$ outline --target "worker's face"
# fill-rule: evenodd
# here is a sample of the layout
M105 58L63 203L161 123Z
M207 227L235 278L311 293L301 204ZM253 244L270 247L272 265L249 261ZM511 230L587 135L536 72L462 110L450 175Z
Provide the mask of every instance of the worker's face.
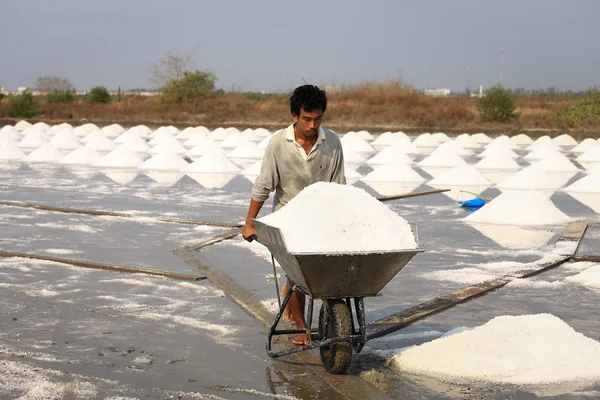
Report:
M311 111L307 111L302 108L300 110L300 115L292 114L298 131L307 137L313 137L318 135L318 130L322 121L323 116L323 112L320 110Z

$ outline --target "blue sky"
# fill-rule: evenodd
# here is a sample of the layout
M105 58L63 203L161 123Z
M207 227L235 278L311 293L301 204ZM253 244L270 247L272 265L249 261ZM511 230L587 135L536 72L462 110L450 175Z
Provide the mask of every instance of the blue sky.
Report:
M398 78L418 88L441 87L463 92L467 85L488 87L500 81L500 47L504 48L504 84L508 87L581 89L600 84L600 0L511 0L495 1L473 0L370 0L307 0L300 2L273 0L232 1L172 0L0 0L0 17L3 35L0 45L0 85L13 90L20 86L32 86L38 76L56 75L68 78L81 91L100 84L111 88L153 88L151 65L168 51L178 54L196 53L196 65L217 74L219 87L229 90L234 86L243 90L276 91L288 90L306 81L317 84L351 84L366 81L385 81Z

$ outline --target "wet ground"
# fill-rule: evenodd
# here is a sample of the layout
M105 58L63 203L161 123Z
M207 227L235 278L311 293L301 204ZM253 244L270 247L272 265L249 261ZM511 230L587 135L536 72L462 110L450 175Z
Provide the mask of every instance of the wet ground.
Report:
M262 398L341 398L340 385L356 388L353 398L504 398L527 399L545 395L554 398L600 397L600 387L559 386L539 388L517 388L475 384L459 386L389 370L384 356L401 348L431 340L457 327L481 325L496 316L547 312L554 314L587 336L600 341L600 323L596 317L600 292L564 281L584 266L567 264L525 281L511 283L507 287L437 315L384 338L372 341L354 361L350 375L332 383L318 367L307 368L293 360L273 362L264 352L265 327L233 303L209 281L185 282L170 279L90 270L48 262L19 259L0 259L0 369L0 398L13 398L29 393L30 398ZM152 216L238 223L245 217L252 181L241 176L208 176L198 181L185 176L175 182L126 171L101 171L25 165L14 168L0 167L0 201L18 201L62 207L135 213L139 218L101 217L2 206L0 214L0 249L12 251L197 274L197 270L174 255L172 249L191 244L224 231L220 228L158 222ZM442 194L393 201L388 205L419 228L420 246L427 251L416 256L383 290L383 296L366 299L367 321L372 321L465 286L511 272L548 255L564 226L552 226L539 229L468 225L460 220L469 212L457 207L454 200ZM267 305L276 303L269 253L259 244L247 244L238 237L198 250L198 259L241 283ZM557 192L553 198L556 205L571 217L598 221L597 213L568 195ZM375 379L363 373L374 369L378 371ZM484 194L492 197L499 192L490 189ZM384 390L375 389L367 380Z

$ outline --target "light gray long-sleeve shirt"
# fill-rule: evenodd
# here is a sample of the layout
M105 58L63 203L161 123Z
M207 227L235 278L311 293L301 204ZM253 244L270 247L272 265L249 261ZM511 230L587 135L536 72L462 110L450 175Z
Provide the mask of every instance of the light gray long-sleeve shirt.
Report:
M255 182L252 192L252 199L261 203L268 199L270 192L276 191L273 204L276 211L286 204L304 188L314 183L323 181L345 184L343 152L340 140L336 134L324 128L319 128L318 139L311 151L307 155L303 148L295 141L294 129L293 124L274 136L269 143L262 161L261 171Z

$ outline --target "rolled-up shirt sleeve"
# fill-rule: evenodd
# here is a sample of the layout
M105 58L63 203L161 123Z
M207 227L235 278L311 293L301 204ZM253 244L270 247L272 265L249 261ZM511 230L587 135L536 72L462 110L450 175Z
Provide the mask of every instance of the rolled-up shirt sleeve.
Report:
M277 168L273 143L270 143L265 152L262 162L260 173L255 182L252 192L252 199L258 202L263 202L267 200L271 192L273 192L279 183L279 174Z

